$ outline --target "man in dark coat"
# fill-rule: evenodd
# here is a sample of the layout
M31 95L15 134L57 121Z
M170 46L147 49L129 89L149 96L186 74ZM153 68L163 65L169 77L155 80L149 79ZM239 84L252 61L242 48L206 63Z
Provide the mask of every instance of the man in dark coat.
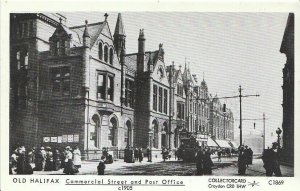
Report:
M244 147L242 145L239 149L238 162L238 174L241 175L245 175L247 161L246 161L247 159L244 151Z
M35 163L35 166L33 170L36 171L42 171L43 169L44 158L42 153L41 150L37 150L39 151L36 151L34 163Z
M33 171L31 166L29 162L29 158L27 154L26 156L25 149L25 147L21 148L19 148L19 155L17 159L17 168L16 170L17 174L33 174Z
M139 159L138 152L139 152L137 147L136 149L135 147L134 152L134 157L137 162Z
M264 167L266 170L266 176L272 176L274 172L274 174L278 177L281 177L282 175L278 158L278 152L279 146L277 142L274 142L271 149L266 149L263 154L263 156L262 158L264 163Z
M196 155L196 161L197 175L203 175L203 159L204 157L201 147L200 147L197 152Z
M105 162L105 156L101 156L101 161L100 159L99 163L97 167L98 175L104 175L105 167L106 169Z
M203 162L203 174L206 175L211 175L212 173L212 169L213 163L211 159L211 153L209 149L207 148L206 147L204 151Z
M143 153L143 152L141 148L139 148L138 152L139 162L142 162L143 160L143 156L144 158Z
M54 171L58 171L61 167L61 163L60 158L61 160L61 155L58 149L56 148L53 153L53 169Z

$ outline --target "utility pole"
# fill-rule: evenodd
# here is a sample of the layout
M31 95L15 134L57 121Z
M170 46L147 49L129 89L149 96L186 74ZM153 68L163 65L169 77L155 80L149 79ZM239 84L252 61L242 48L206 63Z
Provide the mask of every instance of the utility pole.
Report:
M239 87L239 93L240 107L240 147L242 144L242 96L241 91L242 93L241 84Z
M233 96L217 97L212 98L213 100L216 99L222 99L235 98L239 98L240 106L240 128L239 126L240 130L240 147L243 143L242 136L242 119L243 121L242 116L242 97L259 97L259 94L251 95L242 95L242 92L243 88L242 90L241 86L240 84L238 91L239 89L239 95Z
M265 122L266 118L265 117L265 113L263 113L263 152L265 148Z

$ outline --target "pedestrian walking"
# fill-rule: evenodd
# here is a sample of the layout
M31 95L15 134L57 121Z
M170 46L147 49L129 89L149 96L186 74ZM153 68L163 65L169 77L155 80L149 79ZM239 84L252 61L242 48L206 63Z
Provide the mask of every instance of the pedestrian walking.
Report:
M97 167L98 175L104 175L105 167L106 169L105 162L105 156L101 156L101 161L100 159L99 163Z
M282 175L280 167L280 164L278 158L278 152L279 146L277 142L275 142L272 144L272 148L270 150L269 148L264 151L263 156L262 158L264 163L264 167L266 170L266 176L272 176L274 172L274 174L278 177L281 177Z
M40 149L36 151L34 163L35 163L35 166L33 170L36 171L42 171L43 169L44 159L45 161L42 151L42 149L44 149L42 146Z
M139 158L138 152L139 154L138 148L135 148L134 151L134 156L136 162L137 160L138 162Z
M250 156L251 158L250 153L248 146L246 145L244 149L244 153L246 160L246 167L248 167L250 163Z
M147 154L148 162L152 162L152 155L150 147L147 147Z
M26 156L26 151L24 146L23 146L18 149L18 155L19 155L17 159L17 166L16 170L17 174L33 174L33 170L29 162L29 159L27 154Z
M239 149L238 162L238 174L241 175L245 175L246 167L247 162L245 161L247 160L246 157L244 150L244 148L242 145Z
M61 155L58 149L59 148L55 148L55 150L53 152L53 169L54 171L58 171L61 167L61 160L60 162L61 158Z
M139 148L138 153L139 162L141 163L143 160L143 156L144 158L142 148Z
M249 164L252 165L253 163L253 152L251 148L249 148Z
M43 158L43 159L42 163L43 161L42 168L43 169L44 169L46 160L46 152L44 147L41 147L41 154Z
M46 155L45 166L44 171L52 171L53 169L53 154L50 147L46 147Z
M206 147L204 151L203 160L203 174L206 175L211 175L212 173L212 169L213 163L211 159L211 154L210 150Z
M73 159L73 154L72 154L70 146L67 146L66 148L66 152L65 167L63 173L67 174L67 175L71 174L69 175L75 175L73 174L78 173L78 169L74 166Z
M77 169L81 168L82 161L81 160L81 153L78 146L76 146L74 151L73 152L74 160L74 164Z
M203 175L203 163L204 155L202 150L200 146L196 154L196 163L197 175Z
M167 158L168 160L168 154L169 154L167 149L165 148L162 149L162 154L161 152L163 159L164 163L166 160Z

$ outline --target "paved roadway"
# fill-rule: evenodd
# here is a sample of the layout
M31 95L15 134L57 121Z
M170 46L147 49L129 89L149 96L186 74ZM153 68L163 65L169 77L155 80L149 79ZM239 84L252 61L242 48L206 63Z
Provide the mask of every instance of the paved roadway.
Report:
M177 161L173 159L164 162L160 159L154 159L152 163L146 162L144 157L144 161L140 163L139 162L133 163L126 163L122 161L116 161L112 164L107 164L105 172L106 175L158 175L175 176L191 176L195 175L196 171L196 167L195 163L185 163L181 161ZM221 162L217 162L217 158L213 157L214 166L213 169L213 176L238 176L236 162L238 157L233 157L223 158ZM253 159L253 165L249 166L246 172L246 176L265 176L265 172L263 166L262 159ZM79 171L78 175L96 175L98 162L96 161L83 161L82 166ZM281 166L283 176L293 176L293 167ZM50 174L56 175L63 174L63 170L62 169L58 171L45 172L43 171L35 171L34 174L41 174L45 175Z

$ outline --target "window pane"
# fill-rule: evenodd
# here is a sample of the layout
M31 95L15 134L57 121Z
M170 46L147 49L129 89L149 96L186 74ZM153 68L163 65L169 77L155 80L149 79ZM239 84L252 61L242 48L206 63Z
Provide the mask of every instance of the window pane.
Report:
M163 88L159 87L159 112L162 112L162 95L163 97L162 93L162 89Z
M107 94L108 98L107 96L108 100L114 101L113 100L113 88L114 90L113 83L113 77L112 76L108 76L108 84L107 82L108 89L107 87L108 91L108 96Z
M155 85L153 85L153 110L156 111L157 111L157 86Z
M106 46L104 46L104 58L105 62L108 62L108 47Z
M99 74L98 76L97 89L97 95L98 99L105 99L105 78L103 77L106 77L102 74Z
M58 79L54 80L53 83L52 92L53 96L59 96L60 94L60 80Z
M103 58L103 50L102 43L99 43L99 59L102 60Z
M63 90L63 95L70 95L70 79L64 79L63 82L63 86L62 84L63 89L62 92Z

